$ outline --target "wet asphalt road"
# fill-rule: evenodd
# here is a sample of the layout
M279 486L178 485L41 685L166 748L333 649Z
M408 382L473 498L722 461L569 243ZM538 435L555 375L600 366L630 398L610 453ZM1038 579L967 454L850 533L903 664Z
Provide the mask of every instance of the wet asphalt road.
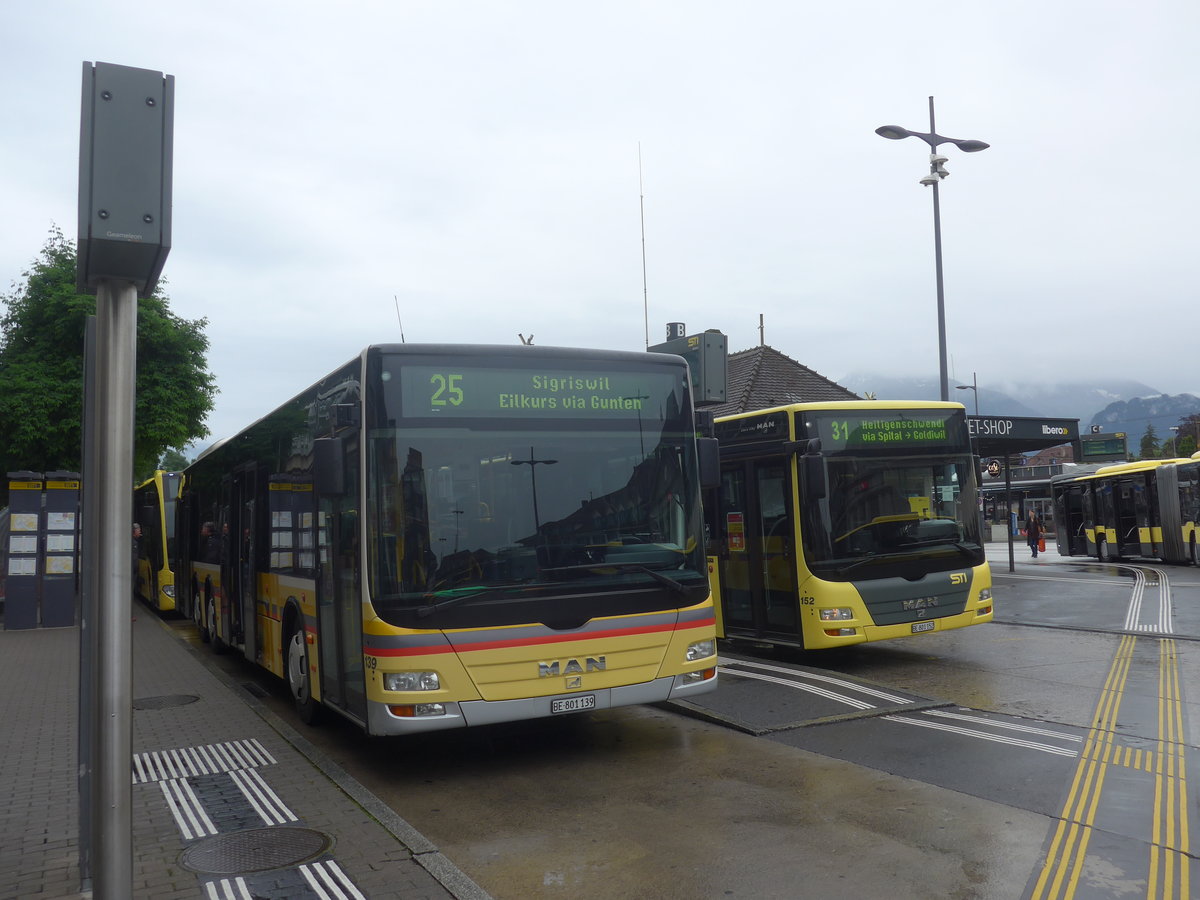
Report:
M1185 688L1200 676L1200 570L1175 567L1085 565L1046 553L1034 564L1021 546L1010 574L1006 549L992 547L997 621L988 625L821 655L730 643L722 647L721 688L692 705L632 708L401 739L368 739L338 720L308 729L292 717L284 692L236 660L214 658L242 681L258 680L270 687L270 707L431 840L476 882L497 898L917 897L964 898L1187 896L1191 870L1188 830L1200 817L1185 776L1196 750L1199 715Z

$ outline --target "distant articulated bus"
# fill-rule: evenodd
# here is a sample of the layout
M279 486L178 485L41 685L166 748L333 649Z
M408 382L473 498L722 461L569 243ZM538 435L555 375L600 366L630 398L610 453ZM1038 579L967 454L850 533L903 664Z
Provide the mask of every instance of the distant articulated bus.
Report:
M1107 466L1087 474L1061 474L1051 479L1051 491L1056 516L1058 552L1068 556L1088 556L1103 560L1150 558L1167 562L1197 564L1200 554L1196 545L1200 542L1200 452L1187 459L1145 460Z

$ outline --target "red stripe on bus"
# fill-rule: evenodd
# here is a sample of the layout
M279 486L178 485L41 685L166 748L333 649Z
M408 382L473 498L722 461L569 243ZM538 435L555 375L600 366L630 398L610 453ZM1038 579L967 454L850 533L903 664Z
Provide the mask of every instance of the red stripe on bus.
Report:
M594 631L571 636L547 635L537 637L487 641L465 644L455 647L443 642L421 646L397 648L378 648L366 645L363 650L370 655L388 657L398 657L453 652L463 653L523 646L532 646L636 635L688 630L715 625L715 617L681 623L641 628L614 629L603 631Z

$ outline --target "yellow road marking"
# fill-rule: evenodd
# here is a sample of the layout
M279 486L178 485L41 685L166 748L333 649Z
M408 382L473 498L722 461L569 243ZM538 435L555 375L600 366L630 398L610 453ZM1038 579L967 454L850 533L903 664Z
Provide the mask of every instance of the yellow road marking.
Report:
M1124 635L1112 663L1081 754L1061 816L1032 896L1036 900L1049 897L1070 897L1074 895L1090 835L1109 757L1113 748L1113 732L1130 667L1136 639L1129 635Z
M1152 837L1149 847L1147 900L1170 900L1190 898L1190 833L1184 721L1177 650L1174 639L1157 639L1159 650L1157 724L1157 746L1153 749L1135 748L1115 742L1115 731L1137 639L1127 634L1121 641L1111 665L1053 837L1031 896L1032 900L1070 900L1078 887L1109 764L1152 773L1154 785Z

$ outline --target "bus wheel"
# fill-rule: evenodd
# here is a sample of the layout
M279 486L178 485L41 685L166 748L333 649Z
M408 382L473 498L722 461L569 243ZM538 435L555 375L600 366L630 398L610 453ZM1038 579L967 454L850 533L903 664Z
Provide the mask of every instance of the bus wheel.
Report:
M295 626L286 645L287 671L288 684L298 716L307 724L313 724L317 721L319 706L317 701L312 697L307 645L303 628Z
M1107 541L1100 541L1098 545L1098 559L1103 562L1108 562L1111 558Z
M1190 560L1192 565L1194 566L1198 565L1197 552L1197 546L1195 537L1193 534L1190 544Z
M208 628L206 611L207 607L205 597L200 591L198 585L194 580L192 584L191 597L192 617L203 643L209 643L211 638Z
M217 629L216 614L216 605L215 600L206 590L205 599L205 613L210 640L213 651L218 654L223 654L226 648L226 644L220 637Z

